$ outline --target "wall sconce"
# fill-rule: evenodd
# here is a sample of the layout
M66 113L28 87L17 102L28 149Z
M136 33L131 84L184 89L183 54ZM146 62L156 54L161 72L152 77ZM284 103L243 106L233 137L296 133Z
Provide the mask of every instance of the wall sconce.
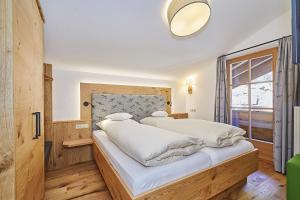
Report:
M188 94L192 94L193 92L193 86L195 86L195 79L194 78L190 78L186 80L186 85L188 90Z
M91 103L86 101L84 103L83 101L83 106L88 107L90 105L91 105L93 109L94 107L95 106Z

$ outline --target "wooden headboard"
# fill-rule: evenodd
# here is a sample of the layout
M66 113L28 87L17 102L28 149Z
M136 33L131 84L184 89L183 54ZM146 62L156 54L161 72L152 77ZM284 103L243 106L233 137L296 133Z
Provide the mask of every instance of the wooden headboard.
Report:
M90 124L92 120L91 115L92 117L92 112L91 105L87 106L82 105L85 101L91 103L92 101L91 97L93 92L94 93L119 94L123 94L148 95L161 95L165 97L166 101L166 111L171 114L171 88L148 87L140 86L115 85L104 84L81 83L80 84L80 108L81 120L85 121Z
M110 85L100 84L82 83L80 84L81 120L56 121L52 123L52 65L47 65L46 67L51 69L47 69L45 79L50 80L49 84L45 84L45 97L49 102L45 104L45 110L49 111L44 113L48 115L45 124L48 128L45 129L45 136L47 140L53 141L53 146L51 151L50 158L48 165L48 170L60 169L74 164L93 160L92 149L90 145L81 146L80 148L64 148L62 144L66 141L74 141L86 138L91 138L92 131L91 130L92 119L91 113L92 109L90 105L86 107L82 105L84 101L91 102L92 93L126 94L131 94L160 95L165 96L167 101L171 101L171 88L140 87L138 86L130 86ZM89 128L82 128L78 129L76 125L84 125L89 124ZM171 110L171 104L167 105L166 109L169 113Z

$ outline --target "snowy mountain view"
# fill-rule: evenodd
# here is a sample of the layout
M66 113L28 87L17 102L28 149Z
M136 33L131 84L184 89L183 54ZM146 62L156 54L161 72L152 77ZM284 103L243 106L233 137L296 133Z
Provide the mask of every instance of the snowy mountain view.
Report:
M253 107L273 108L273 89L272 76L273 76L272 72L269 73L252 80L251 89L251 103ZM235 107L248 107L249 102L248 101L248 85L241 85L232 89L232 106Z

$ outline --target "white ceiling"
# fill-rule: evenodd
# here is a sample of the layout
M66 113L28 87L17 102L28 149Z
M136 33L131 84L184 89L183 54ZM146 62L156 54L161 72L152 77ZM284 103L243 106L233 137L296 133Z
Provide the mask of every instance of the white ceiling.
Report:
M191 38L179 39L172 36L169 31L165 17L166 6L169 0L41 0L46 20L45 29L46 51L46 61L58 68L93 72L122 75L126 75L153 78L172 78L170 75L174 68L183 67L191 63L215 57L227 51L259 29L289 9L289 0L213 0L212 5L212 15L209 23L201 32Z

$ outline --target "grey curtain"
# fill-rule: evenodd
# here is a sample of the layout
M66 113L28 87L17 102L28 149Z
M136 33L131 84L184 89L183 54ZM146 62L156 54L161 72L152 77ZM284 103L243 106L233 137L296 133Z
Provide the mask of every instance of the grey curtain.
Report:
M217 73L216 82L215 101L215 105L214 120L217 122L225 123L229 123L229 118L228 111L229 105L228 107L227 88L227 82L226 63L226 59L223 55L217 59Z
M285 173L285 167L287 162L293 155L293 108L296 102L296 89L298 73L298 67L292 63L292 40L290 36L285 38L281 38L279 42L277 64L275 73L274 88L274 160L275 170L279 172Z

